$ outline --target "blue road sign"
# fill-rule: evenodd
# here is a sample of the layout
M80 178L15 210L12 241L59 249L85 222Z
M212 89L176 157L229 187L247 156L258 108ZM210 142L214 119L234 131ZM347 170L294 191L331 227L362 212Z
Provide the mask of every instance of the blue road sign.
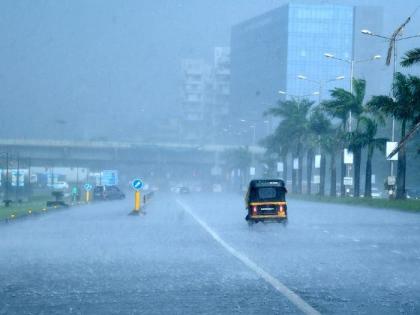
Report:
M140 191L143 186L143 183L141 179L135 179L132 181L132 185L133 189L138 191L139 189Z
M91 191L93 187L92 184L88 183L84 184L84 189L87 191Z
M102 184L106 186L109 186L118 185L118 171L116 170L106 170L102 171Z

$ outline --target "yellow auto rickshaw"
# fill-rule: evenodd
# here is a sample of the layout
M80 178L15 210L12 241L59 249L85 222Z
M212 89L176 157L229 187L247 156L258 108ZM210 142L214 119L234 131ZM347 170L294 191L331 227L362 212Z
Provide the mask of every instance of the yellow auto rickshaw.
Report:
M268 180L266 179L257 179L250 182L246 195L245 200L247 210L247 214L245 218L249 225L263 221L274 221L287 223L287 207L286 196L287 190L284 181L279 179Z

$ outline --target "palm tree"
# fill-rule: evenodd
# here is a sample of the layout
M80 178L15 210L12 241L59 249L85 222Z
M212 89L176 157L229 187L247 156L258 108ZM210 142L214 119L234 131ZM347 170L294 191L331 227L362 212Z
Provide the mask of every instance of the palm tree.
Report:
M368 104L368 107L375 112L381 113L386 115L393 116L401 122L401 139L405 138L407 124L412 123L414 124L420 117L420 78L413 76L407 75L397 72L395 75L392 88L393 98L386 96L374 96ZM397 179L396 183L397 187L396 196L397 199L405 199L405 193L406 161L406 151L404 147L402 147L399 152L397 168Z
M367 146L367 155L365 177L365 190L364 194L365 198L371 198L372 186L372 162L373 154L375 149L379 149L380 151L384 151L387 139L385 138L377 138L376 136L378 129L378 122L374 119L366 116L362 116L359 121L362 131L363 146Z
M337 179L336 158L341 146L343 135L343 133L340 127L332 127L327 134L324 135L321 139L321 144L323 149L330 157L330 197L336 197L337 195L336 185Z
M252 154L247 147L240 147L240 148L229 150L224 153L224 158L226 162L226 166L229 171L236 170L236 169L240 170L240 184L242 188L245 182L245 175L251 164L252 160Z
M290 145L289 141L284 141L284 136L287 130L283 130L281 123L275 130L274 133L268 136L261 141L261 145L266 148L266 155L269 156L273 155L277 156L281 158L283 163L283 171L282 178L287 184L288 176L288 165L287 160L288 154L290 150Z
M308 116L310 109L314 103L306 99L290 99L292 100L279 101L275 107L268 110L267 114L282 118L277 131L280 142L286 142L290 143L295 157L298 158L299 163L299 167L297 171L292 173L292 192L302 193L302 165L304 149L304 140L308 133L309 124L308 123Z
M407 67L420 63L420 48L416 48L407 52L403 58L401 64L403 67Z
M352 122L348 119L350 112L356 120L363 111L363 105L366 89L366 81L362 79L353 79L352 83L353 85L353 93L341 88L336 88L331 91L331 95L332 99L322 103L324 110L331 116L341 120L341 127L342 133L346 131L347 122L351 123ZM357 135L355 134L344 138L351 142L348 143L350 149L354 151L354 162L355 166L360 165L361 161L361 149L357 141ZM341 195L344 196L345 194L344 179L345 175L344 156L343 152L341 159ZM355 167L354 190L358 190L360 186L360 167ZM344 149L345 141L341 145L341 149ZM351 143L352 139L356 142Z
M325 154L324 150L321 150L322 138L330 133L331 129L331 121L327 118L323 112L321 107L317 106L312 112L309 118L309 129L315 137L315 142L320 148L321 159L320 172L320 183L318 195L323 196L325 193L325 187L326 167L326 163Z
M346 142L350 150L353 154L354 179L353 186L354 184L353 191L353 197L360 197L360 174L361 164L362 150L365 145L364 134L359 129L360 117L357 120L357 126L355 130L350 132L346 134Z

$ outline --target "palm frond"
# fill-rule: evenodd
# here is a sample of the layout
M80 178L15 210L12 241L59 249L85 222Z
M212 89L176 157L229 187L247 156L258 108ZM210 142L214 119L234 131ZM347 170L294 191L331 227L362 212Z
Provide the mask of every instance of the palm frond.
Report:
M401 62L401 65L404 67L408 67L418 63L420 63L420 48L416 48L407 52L403 58Z
M393 115L394 110L396 105L394 101L391 97L382 95L378 95L380 96L373 96L370 101L366 104L367 108L369 111L374 113L378 112L382 112L386 114L387 115Z

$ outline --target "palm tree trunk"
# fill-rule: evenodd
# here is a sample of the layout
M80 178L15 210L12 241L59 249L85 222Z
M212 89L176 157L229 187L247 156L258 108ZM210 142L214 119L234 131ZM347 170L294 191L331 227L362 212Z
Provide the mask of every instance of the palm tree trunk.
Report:
M307 194L310 195L311 193L311 186L312 172L312 168L314 156L314 153L312 148L310 148L307 152L307 170L306 174L307 180Z
M406 151L404 145L400 150L398 154L397 173L396 184L397 188L396 193L396 199L405 199L406 197L405 191L406 169ZM405 138L406 128L406 121L405 118L402 122L401 131L401 139Z
M301 194L302 194L303 184L303 154L301 151L303 150L299 150L298 160L299 165L298 172L298 193Z
M331 156L330 169L331 174L330 177L330 196L332 197L336 197L337 193L336 188L336 175L337 177L336 170L336 152L332 152L330 158Z
M371 198L372 186L371 188L372 178L372 162L373 150L374 146L373 144L369 144L368 146L367 159L366 163L365 182L365 188L364 197L367 198Z
M356 146L353 153L354 155L354 189L353 196L355 197L359 197L360 195L360 179L361 159L361 148L360 146Z
M286 153L283 157L283 179L286 185L287 185L288 175L288 162L287 155Z
M346 195L344 183L344 178L346 175L346 166L344 162L344 150L341 150L340 158L341 168L340 185L340 189L341 197L343 197Z
M325 194L325 190L326 172L326 155L322 153L321 154L320 173L320 179L319 194L320 196L324 196Z
M295 155L292 155L292 191L293 193L297 193L297 171L294 166Z

